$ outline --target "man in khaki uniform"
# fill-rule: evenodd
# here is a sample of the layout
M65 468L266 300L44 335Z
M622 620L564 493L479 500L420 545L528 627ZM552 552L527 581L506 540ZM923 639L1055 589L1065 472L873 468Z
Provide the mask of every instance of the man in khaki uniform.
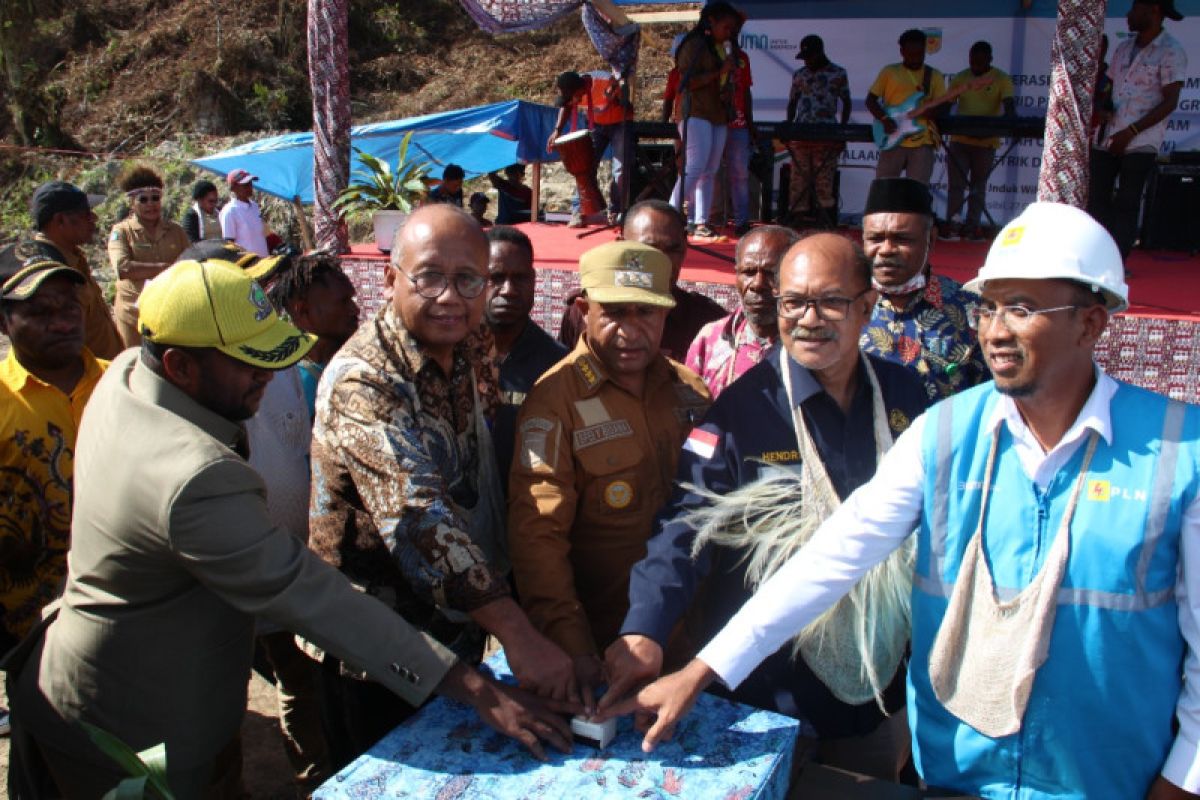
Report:
M673 306L670 259L655 248L632 242L613 242L586 252L579 263L584 294L578 301L587 325L574 350L541 378L526 399L517 422L517 446L510 478L509 547L519 597L535 625L574 659L576 684L588 707L600 673L600 653L616 636L628 606L628 577L632 565L644 557L654 515L669 498L679 450L692 426L700 421L709 404L709 392L697 375L659 352L665 318Z
M117 765L89 742L80 724L85 721L111 732L137 751L165 742L171 789L177 798L239 797L240 765L237 735L246 704L255 615L293 631L353 664L414 705L437 691L472 705L488 723L541 755L539 737L567 748L567 727L538 701L484 677L333 569L268 517L263 481L247 463L245 420L254 414L274 371L290 366L310 351L313 339L276 315L261 287L232 263L183 261L147 284L140 301L141 349L122 352L91 397L76 449L75 502L67 584L60 604L43 636L19 646L7 660L14 726L14 766L20 773L17 797L60 796L29 787L42 759L64 797L100 797L122 778Z
M85 345L98 359L110 360L125 348L101 288L94 277L81 246L90 243L95 237L97 219L88 196L72 184L60 181L53 181L40 185L32 197L31 212L37 231L35 238L48 258L61 261L79 272L86 279L80 295L84 307Z

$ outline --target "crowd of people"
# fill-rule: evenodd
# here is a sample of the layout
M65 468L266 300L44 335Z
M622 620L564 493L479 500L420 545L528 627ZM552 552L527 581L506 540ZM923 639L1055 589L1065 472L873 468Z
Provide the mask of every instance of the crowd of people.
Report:
M534 243L514 223L532 218L521 168L490 175L502 217L489 223L477 194L464 203L463 170L455 164L392 241L380 312L362 320L354 286L333 254L273 252L248 171L232 170L223 209L213 182L198 182L181 226L162 218L163 177L135 163L118 178L130 212L107 236L118 291L111 311L81 249L96 237L95 199L62 180L40 185L29 200L36 230L0 251L0 328L11 344L0 370L0 642L11 710L9 798L100 797L125 776L83 726L101 727L137 751L164 743L175 797L238 797L241 777L240 727L252 668L275 683L286 747L298 786L312 790L439 694L458 700L537 757L572 748L568 717L634 714L648 752L666 738L704 690L801 720L796 760L983 797L1185 798L1200 794L1200 571L1193 567L1200 515L1200 409L1112 380L1093 359L1110 315L1127 307L1123 242L1082 209L1038 201L1003 228L975 279L963 286L933 271L938 218L927 182L931 142L914 139L883 160L866 198L861 245L836 232L747 224L734 253L735 309L679 285L691 231L704 227L712 172L683 173L689 216L661 199L621 206L623 173L615 171L607 208L619 236L584 253L557 339L530 318L537 292ZM718 1L676 52L684 163L717 165L736 127L701 95L750 84L735 42L742 15ZM1144 60L1173 62L1161 18L1177 18L1171 3L1136 0L1129 39L1114 52L1114 121L1104 156L1140 170L1132 143L1166 119L1168 101L1131 111L1129 83ZM806 36L788 115L848 114L845 74ZM900 38L903 61L880 72L867 107L902 103L896 83L944 88L910 31ZM829 214L833 146L793 143L792 154L813 183L803 201ZM619 102L622 75L561 78L563 106ZM952 86L987 86L1003 108L1005 93L982 42ZM504 650L516 687L476 669L491 639ZM979 210L969 171L956 200ZM956 141L965 160L990 142Z

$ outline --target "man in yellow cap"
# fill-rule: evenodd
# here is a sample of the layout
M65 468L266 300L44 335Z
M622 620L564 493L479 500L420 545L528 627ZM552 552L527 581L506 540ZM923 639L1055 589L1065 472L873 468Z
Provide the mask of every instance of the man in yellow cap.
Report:
M179 798L239 796L240 758L237 735L245 707L256 615L288 628L362 668L394 692L417 704L436 690L470 703L493 725L540 753L539 736L566 747L561 719L457 662L451 653L345 579L269 519L262 479L248 466L244 421L254 413L273 374L304 356L314 340L275 314L261 287L233 263L185 260L149 282L140 297L141 348L120 354L92 396L76 452L75 510L66 589L41 636L27 639L9 658L17 796L45 796L33 782L49 774L63 797L99 797L123 777L117 764L91 744L80 723L89 723L112 733L137 751L165 742L170 789Z
M584 331L573 351L540 379L524 402L517 424L517 444L510 476L509 547L518 593L533 623L575 660L575 682L565 694L581 691L586 708L600 675L600 654L616 636L628 605L629 569L644 556L655 513L669 500L679 451L690 430L707 410L710 394L697 374L660 353L664 322L675 302L671 290L672 261L656 248L633 242L613 242L590 250L579 260L583 296L577 300L585 321Z

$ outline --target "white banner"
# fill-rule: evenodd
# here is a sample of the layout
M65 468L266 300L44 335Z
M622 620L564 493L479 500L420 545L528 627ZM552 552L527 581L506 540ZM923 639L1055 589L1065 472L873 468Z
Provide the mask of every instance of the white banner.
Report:
M920 26L929 36L927 63L950 76L968 67L968 51L975 41L988 40L995 51L993 65L1012 74L1019 116L1045 116L1048 99L1050 47L1056 25L1053 18L950 18L927 20L862 18L838 20L748 20L740 42L751 58L755 119L774 122L785 118L792 73L804 63L795 58L802 37L817 33L824 41L827 56L848 71L853 103L852 122L871 122L863 100L882 66L899 61L898 35L907 28ZM1042 155L1042 140L1021 140L992 172L986 204L993 219L1002 225L1036 198L1037 179ZM1200 150L1200 46L1200 19L1190 17L1180 22L1167 22L1167 29L1189 53L1189 73L1177 112L1170 119L1162 153L1178 150ZM878 156L874 144L851 142L842 156L840 174L841 212L844 218L858 219ZM947 167L943 153L939 151L931 185L938 215L944 217ZM1106 20L1111 52L1128 33L1123 18ZM1008 150L1009 140L1002 140L997 156Z

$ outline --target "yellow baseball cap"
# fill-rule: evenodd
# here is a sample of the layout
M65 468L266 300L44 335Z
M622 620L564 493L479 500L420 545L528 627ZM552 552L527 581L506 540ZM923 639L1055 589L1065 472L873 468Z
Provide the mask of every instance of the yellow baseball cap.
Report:
M252 366L273 370L283 369L297 362L311 349L316 339L277 315L261 286L233 263L211 259L202 261L188 260L178 262L147 283L139 298L139 326L143 338L151 342L189 347L211 347Z
M670 289L672 266L670 259L656 248L636 242L618 241L598 246L584 253L579 262L581 285L588 299L601 303L635 303L671 308L676 305Z

